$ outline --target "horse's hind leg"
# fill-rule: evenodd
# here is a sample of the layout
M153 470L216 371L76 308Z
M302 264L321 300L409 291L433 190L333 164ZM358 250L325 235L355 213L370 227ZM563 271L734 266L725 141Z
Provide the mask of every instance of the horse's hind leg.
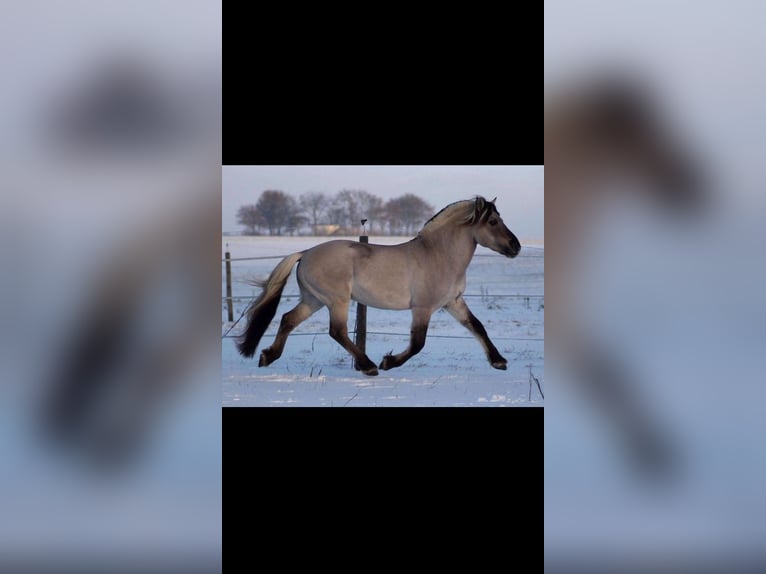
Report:
M450 314L470 331L480 342L492 367L498 369L503 370L507 370L507 361L499 352L489 338L485 328L482 324L472 313L461 296L449 304L444 307Z
M323 306L322 304L312 297L308 298L304 296L299 304L290 311L283 315L278 332L273 343L269 348L262 350L259 361L259 367L267 366L277 360L281 356L288 336L295 328Z
M378 375L378 370L376 366L360 348L354 344L348 336L348 331L347 327L349 303L347 299L345 302L333 304L330 308L330 336L336 341L353 356L359 369L365 374L370 376L374 376Z
M399 367L413 356L421 351L425 344L426 336L429 323L432 312L428 309L413 308L412 313L413 319L411 329L410 343L406 350L396 355L389 354L384 356L379 368L383 370L388 370L392 368Z

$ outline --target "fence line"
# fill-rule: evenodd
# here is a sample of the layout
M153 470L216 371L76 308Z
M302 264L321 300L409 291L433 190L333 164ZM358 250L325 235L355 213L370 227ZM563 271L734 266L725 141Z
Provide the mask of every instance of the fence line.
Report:
M493 335L492 340L500 340L527 341L544 342L544 338L518 337L494 337ZM426 338L464 339L469 340L476 340L471 336L445 335L431 334L429 333ZM410 333L393 333L385 332L367 331L367 335L377 335L401 337L406 338L410 337ZM292 332L289 337L302 336L316 336L325 335L329 336L329 332ZM276 336L276 332L272 333L264 333L263 338ZM221 338L236 338L240 335L232 335L226 334ZM350 331L349 335L356 334L356 331Z
M226 263L227 295L221 299L227 303L229 323L233 318L233 301L252 300L254 297L244 296L231 296L231 261L245 261L282 259L286 256L270 256L235 258L231 258L227 248L226 257L221 261ZM357 304L357 324L355 330L350 333L364 341L367 334L385 336L409 338L410 333L395 333L372 331L366 331L366 307ZM464 294L463 297L472 298L480 297L484 300L492 300L504 298L512 298L525 299L528 303L529 299L544 299L544 295L510 294L491 295L487 292L479 294ZM525 341L544 342L544 338L526 337L493 337L499 341ZM458 339L475 339L471 336L430 334L429 338ZM228 327L222 338L235 338L239 336L229 334L244 316L246 309L236 321ZM292 333L291 336L312 336L327 335L327 332L317 333L310 332L308 333ZM494 257L500 255L488 254L479 254L475 257ZM524 255L525 258L541 258L545 255ZM295 295L284 295L284 299L299 298ZM367 236L359 238L360 242L366 243ZM263 335L271 337L277 333ZM542 249L544 248L532 246L531 248Z
M463 298L485 298L489 300L504 298L535 299L543 299L544 295L540 294L536 295L514 294L491 294L463 294ZM234 296L230 299L234 301L252 300L255 296ZM280 299L295 299L301 296L300 295L286 294ZM222 297L222 301L227 301L229 297Z
M263 256L249 257L231 258L230 261L245 261L268 260L284 259L287 255L278 255L276 256ZM503 255L497 254L480 253L473 256L476 257L504 257ZM528 258L544 258L544 255L520 255L515 258L517 259ZM225 258L220 261L225 262L226 260Z

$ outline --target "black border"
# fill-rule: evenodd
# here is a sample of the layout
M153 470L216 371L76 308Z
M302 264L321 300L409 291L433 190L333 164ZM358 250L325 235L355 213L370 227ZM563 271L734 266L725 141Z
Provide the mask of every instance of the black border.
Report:
M298 552L306 552L304 545L317 544L325 557L356 548L378 548L372 554L386 554L385 547L415 544L416 548L436 539L438 555L473 549L477 560L505 555L512 548L529 557L542 559L543 443L543 408L486 409L482 408L343 408L223 408L224 543L226 563L252 563L254 548L263 544L254 540L256 530L263 532Z
M315 22L302 6L295 13L272 14L262 5L251 15L246 5L232 4L223 7L223 165L283 165L342 164L371 165L456 164L543 165L543 4L514 5L513 9L453 12L437 6L425 15L391 8L376 10L373 19L338 11L338 21L326 21L334 9L322 6Z

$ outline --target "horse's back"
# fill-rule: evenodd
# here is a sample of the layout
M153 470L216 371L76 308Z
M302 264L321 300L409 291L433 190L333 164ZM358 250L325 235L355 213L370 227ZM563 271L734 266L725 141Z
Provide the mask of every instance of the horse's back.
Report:
M324 265L334 261L344 264L353 264L365 259L373 259L375 263L383 264L386 259L399 259L403 257L402 249L406 244L392 246L362 243L349 240L332 240L317 245L304 252L302 263L307 264L317 264Z
M353 261L357 256L366 254L369 250L369 245L347 240L332 240L317 245L305 251L302 258L301 264L305 267L317 265L323 267L329 265L335 270L340 266L346 266L351 265Z
M304 252L298 271L299 282L324 303L337 297L351 297L371 306L386 308L408 308L410 299L408 263L407 255L401 246L386 246L360 243L348 240L333 240L318 245Z
M312 247L304 252L299 267L299 273L304 276L309 276L321 281L333 279L343 281L351 277L353 267L354 245L360 245L348 240L332 240Z

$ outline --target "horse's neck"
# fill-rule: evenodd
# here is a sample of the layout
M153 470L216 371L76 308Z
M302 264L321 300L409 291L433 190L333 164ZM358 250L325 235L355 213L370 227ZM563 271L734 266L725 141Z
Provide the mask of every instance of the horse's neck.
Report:
M441 259L449 266L450 270L458 274L465 272L475 252L477 246L469 226L456 226L448 225L437 230L420 236L421 243L429 249L442 255Z

